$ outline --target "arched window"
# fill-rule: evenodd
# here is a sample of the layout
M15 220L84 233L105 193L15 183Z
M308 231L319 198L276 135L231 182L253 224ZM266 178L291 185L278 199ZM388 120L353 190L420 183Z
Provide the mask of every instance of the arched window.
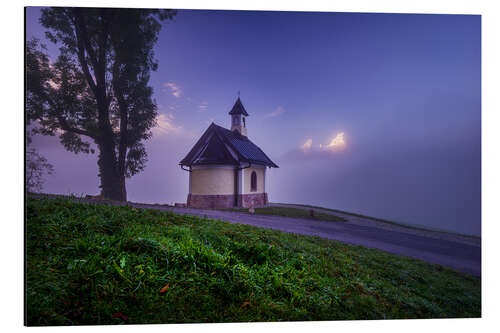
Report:
M252 171L251 176L251 190L252 192L257 191L257 175L255 171Z

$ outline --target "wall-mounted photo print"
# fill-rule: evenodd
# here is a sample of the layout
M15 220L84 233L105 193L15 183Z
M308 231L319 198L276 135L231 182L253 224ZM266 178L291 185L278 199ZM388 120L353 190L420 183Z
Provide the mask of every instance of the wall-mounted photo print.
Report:
M42 326L411 319L481 318L481 15L104 8L54 7L25 7L25 326Z

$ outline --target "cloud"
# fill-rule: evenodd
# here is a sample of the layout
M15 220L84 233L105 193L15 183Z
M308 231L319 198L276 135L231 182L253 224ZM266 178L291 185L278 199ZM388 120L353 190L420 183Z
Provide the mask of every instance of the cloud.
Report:
M351 142L347 142L349 149L336 152L313 148L308 152L301 151L299 147L274 161L281 166L288 166L276 170L270 180L271 193L273 202L299 202L346 210L396 221L459 232L481 235L481 145L480 132L474 136L467 134L453 142L428 145L428 142L395 141L391 137Z
M311 138L307 139L300 147L300 150L305 151L309 151L313 150L318 151L336 151L344 149L346 146L345 136L344 132L340 132L335 135L328 144L324 145L323 144L319 144L319 146L313 147Z
M331 149L335 150L338 149L342 149L344 148L346 144L344 138L344 133L342 132L340 132L333 138L329 144L324 147L324 149Z
M183 133L183 127L177 124L175 124L174 119L175 118L173 114L169 113L170 114L158 114L156 120L157 124L152 130L154 136L173 135L178 135Z
M336 156L340 153L346 149L346 143L345 136L344 132L339 132L332 138L328 144L321 144L314 146L312 138L309 138L301 145L299 147L287 152L282 156L287 160L303 160L307 155L307 159L313 160L316 159L330 159Z
M164 87L166 87L170 89L171 90L171 94L177 98L179 98L182 92L179 86L176 84L172 82L168 82L164 84Z
M307 139L305 143L300 147L301 149L301 150L305 151L309 151L311 149L312 145L312 139L310 138L308 139Z
M208 102L204 101L203 102L202 101L198 107L200 111L205 111L208 107Z
M266 114L265 117L266 118L272 117L276 117L284 113L285 113L285 109L281 106L278 106L275 110L271 112Z

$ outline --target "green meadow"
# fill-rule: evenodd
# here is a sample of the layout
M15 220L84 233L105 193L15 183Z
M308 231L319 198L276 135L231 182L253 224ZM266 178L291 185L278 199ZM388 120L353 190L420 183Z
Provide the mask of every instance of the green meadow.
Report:
M65 199L26 199L26 290L27 324L31 326L58 325L120 324L332 320L422 318L464 318L481 316L481 282L479 278L436 265L380 251L324 239L152 210L78 203Z

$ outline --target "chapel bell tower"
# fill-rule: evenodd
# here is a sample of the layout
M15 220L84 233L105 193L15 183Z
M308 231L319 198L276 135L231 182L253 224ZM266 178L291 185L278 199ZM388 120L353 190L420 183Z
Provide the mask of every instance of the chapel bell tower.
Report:
M230 116L231 114L231 131L238 131L241 135L246 136L247 136L246 122L245 117L249 116L242 104L240 99L239 96L233 107L229 113Z

